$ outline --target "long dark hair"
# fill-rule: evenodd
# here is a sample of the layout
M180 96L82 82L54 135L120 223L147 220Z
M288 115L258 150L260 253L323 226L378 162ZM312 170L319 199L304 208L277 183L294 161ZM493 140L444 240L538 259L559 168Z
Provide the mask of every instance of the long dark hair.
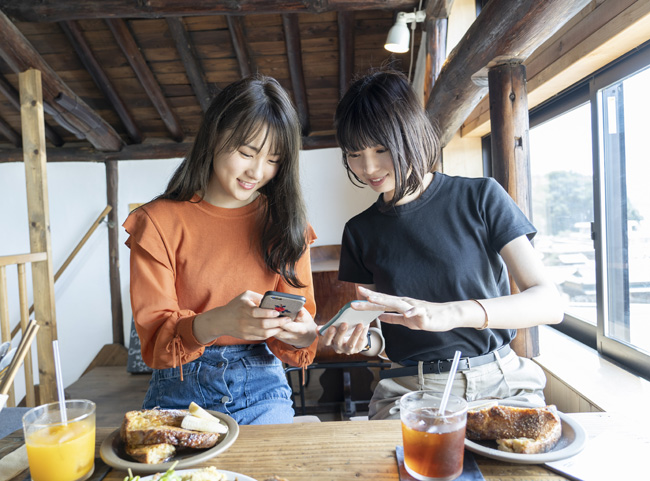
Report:
M274 78L257 75L239 80L229 85L214 98L205 114L190 153L174 173L165 191L160 197L180 201L189 201L195 193L204 196L213 170L212 165L214 156L221 152L232 152L241 146L249 143L260 133L265 132L265 142L271 142L271 152L279 154L279 170L272 180L258 191L266 197L265 208L259 220L260 248L265 264L293 287L305 287L296 276L296 264L307 248L307 221L299 181L299 155L301 143L300 123L296 112L286 92Z
M354 82L339 103L335 115L336 139L343 152L343 163L352 182L365 185L350 168L347 159L347 152L354 152L378 145L385 147L391 154L395 172L395 194L385 207L389 210L402 198L419 190L426 174L435 170L440 156L440 143L436 130L426 115L422 105L405 76L400 72L389 70L377 70L363 77Z

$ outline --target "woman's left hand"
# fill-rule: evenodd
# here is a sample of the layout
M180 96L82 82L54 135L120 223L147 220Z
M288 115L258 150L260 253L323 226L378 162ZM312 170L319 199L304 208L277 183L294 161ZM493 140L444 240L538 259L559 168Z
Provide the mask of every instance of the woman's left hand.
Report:
M436 303L429 302L406 297L400 297L379 293L363 287L359 286L357 291L370 303L366 305L359 303L358 310L373 310L380 308L387 312L379 316L379 320L386 323L402 325L410 329L416 330L439 331L448 331L458 326L454 322L457 318L454 314L452 304Z
M294 321L283 324L279 333L274 336L277 339L298 348L310 346L316 338L317 334L317 327L315 321L307 310L303 307L299 312Z

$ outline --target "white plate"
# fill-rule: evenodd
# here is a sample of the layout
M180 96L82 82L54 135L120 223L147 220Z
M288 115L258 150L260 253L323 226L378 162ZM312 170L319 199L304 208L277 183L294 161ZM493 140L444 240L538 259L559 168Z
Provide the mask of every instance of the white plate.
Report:
M224 470L216 470L220 473L225 474L227 481L258 481L253 478L242 474ZM185 474L193 472L198 469L193 469L191 470L175 470L175 473L181 474ZM153 481L153 475L139 479L142 481Z
M239 433L239 426L233 418L225 414L215 411L208 411L228 426L228 432L222 436L214 447L208 449L184 450L178 453L169 462L156 464L147 464L138 462L126 454L123 443L120 437L120 429L116 430L107 436L100 448L100 455L103 461L111 467L126 471L130 468L134 474L152 474L166 471L171 468L174 462L178 461L176 468L180 469L190 467L213 457L229 448L235 441Z
M556 446L550 452L535 454L525 454L504 452L497 449L497 445L495 441L482 441L478 442L465 439L465 446L468 450L486 457L503 461L520 464L539 464L564 459L575 455L582 451L586 442L587 437L584 429L579 423L562 412L558 412L562 425L562 434ZM513 401L499 401L499 404L504 405L520 407L540 407L529 403Z

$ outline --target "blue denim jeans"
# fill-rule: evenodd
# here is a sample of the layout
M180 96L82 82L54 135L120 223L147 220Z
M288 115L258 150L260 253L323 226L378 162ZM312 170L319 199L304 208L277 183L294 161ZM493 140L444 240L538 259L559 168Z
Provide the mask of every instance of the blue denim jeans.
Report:
M172 409L187 409L192 400L203 408L229 414L240 424L273 424L292 423L294 414L292 406L291 395L282 364L269 350L265 343L260 344L221 346L208 346L203 355L196 360L183 365L183 381L180 380L180 370L176 368L154 370L148 391L143 402L143 408L150 409L157 407Z

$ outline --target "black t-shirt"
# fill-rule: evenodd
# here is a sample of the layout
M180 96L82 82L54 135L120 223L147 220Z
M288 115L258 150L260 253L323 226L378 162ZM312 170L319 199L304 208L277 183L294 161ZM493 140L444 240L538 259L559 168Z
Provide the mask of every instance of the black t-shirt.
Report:
M384 205L381 195L375 204L347 222L343 235L339 274L339 280L363 284L375 284L379 292L435 302L442 302L499 297L510 294L507 267L498 253L507 243L524 234L531 240L537 231L503 188L493 178L465 178L436 173L427 189L418 199L382 213L379 207ZM452 359L456 350L469 357L485 354L510 342L515 335L515 330L457 328L446 332L432 332L409 329L403 326L383 323L382 328L386 342L386 353L391 360L401 362L405 360L422 361Z

